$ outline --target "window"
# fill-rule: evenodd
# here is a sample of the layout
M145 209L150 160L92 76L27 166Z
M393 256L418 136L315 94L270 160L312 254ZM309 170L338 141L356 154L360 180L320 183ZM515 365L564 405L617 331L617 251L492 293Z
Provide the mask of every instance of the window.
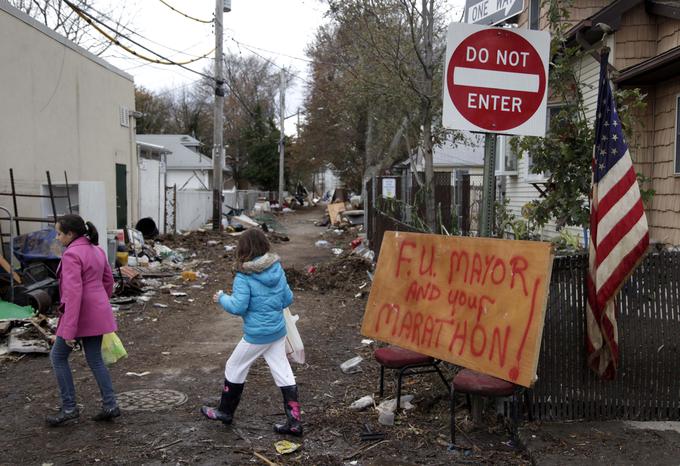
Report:
M495 169L496 175L504 175L517 176L517 154L512 149L510 142L512 136L499 136L497 145L496 164Z
M529 11L529 29L538 30L540 25L540 6L541 0L530 0Z
M680 175L680 94L676 98L676 104L675 133L675 174Z

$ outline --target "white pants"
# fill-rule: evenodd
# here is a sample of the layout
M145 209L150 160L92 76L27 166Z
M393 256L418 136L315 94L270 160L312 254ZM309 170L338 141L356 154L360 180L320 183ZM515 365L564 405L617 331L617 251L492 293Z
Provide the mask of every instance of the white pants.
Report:
M285 336L280 339L268 344L251 344L242 339L235 348L225 365L225 378L230 382L240 384L245 382L249 371L252 365L258 357L263 356L270 369L272 375L277 386L280 387L296 385L295 378L285 352Z

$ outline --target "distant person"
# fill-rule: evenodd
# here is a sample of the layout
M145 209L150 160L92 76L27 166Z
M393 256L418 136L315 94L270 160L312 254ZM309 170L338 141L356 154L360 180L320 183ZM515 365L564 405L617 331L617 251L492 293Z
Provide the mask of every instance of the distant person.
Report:
M270 245L264 233L258 229L251 229L242 234L236 247L236 274L233 284L233 294L229 295L219 291L212 298L228 312L242 317L244 336L237 345L226 363L224 384L218 408L203 406L200 411L209 419L222 421L225 425L231 424L236 409L239 403L249 369L256 359L262 356L267 363L277 386L281 389L287 423L274 425L274 432L299 436L303 434L296 381L285 351L286 328L282 310L292 303L293 297L277 255L270 252Z
M116 331L117 327L109 300L113 290L113 279L111 270L104 251L98 247L98 233L93 223L85 222L79 215L69 214L60 218L56 224L57 240L65 247L57 273L59 280L61 303L59 308L60 314L55 340L51 352L50 357L59 388L61 399L61 408L58 414L47 416L46 421L52 427L80 418L71 370L68 359L78 340L84 349L86 359L99 387L103 403L102 410L92 418L96 421L105 421L120 416L109 372L103 361L101 352L102 338L104 334Z

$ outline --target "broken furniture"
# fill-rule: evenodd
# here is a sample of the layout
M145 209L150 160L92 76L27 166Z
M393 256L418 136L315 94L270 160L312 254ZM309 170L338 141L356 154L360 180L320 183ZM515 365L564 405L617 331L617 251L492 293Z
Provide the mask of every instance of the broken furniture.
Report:
M29 305L43 314L48 313L52 304L59 302L59 284L55 274L46 264L37 262L23 269L22 274L22 282L14 287L14 302L19 305Z
M438 374L445 386L447 391L449 390L449 384L438 367L441 361L432 357L395 346L390 346L382 348L376 349L374 356L376 360L380 365L380 395L382 398L384 391L384 374L385 368L396 370L397 385L396 400L396 412L399 411L400 405L402 381L405 376L436 372Z
M510 404L511 432L513 442L517 437L518 411L519 398L524 391L524 387L512 383L489 375L480 373L469 369L463 369L452 379L450 394L450 416L451 442L453 447L455 447L455 393L460 392L469 395L477 395L487 397L513 397Z

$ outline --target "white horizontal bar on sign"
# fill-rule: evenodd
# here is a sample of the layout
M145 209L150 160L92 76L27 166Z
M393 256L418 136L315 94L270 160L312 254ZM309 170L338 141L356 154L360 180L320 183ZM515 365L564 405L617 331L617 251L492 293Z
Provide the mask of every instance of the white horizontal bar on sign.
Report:
M474 68L456 67L454 71L453 81L455 85L467 86L505 90L531 92L538 92L539 86L539 76L535 74L499 71Z

